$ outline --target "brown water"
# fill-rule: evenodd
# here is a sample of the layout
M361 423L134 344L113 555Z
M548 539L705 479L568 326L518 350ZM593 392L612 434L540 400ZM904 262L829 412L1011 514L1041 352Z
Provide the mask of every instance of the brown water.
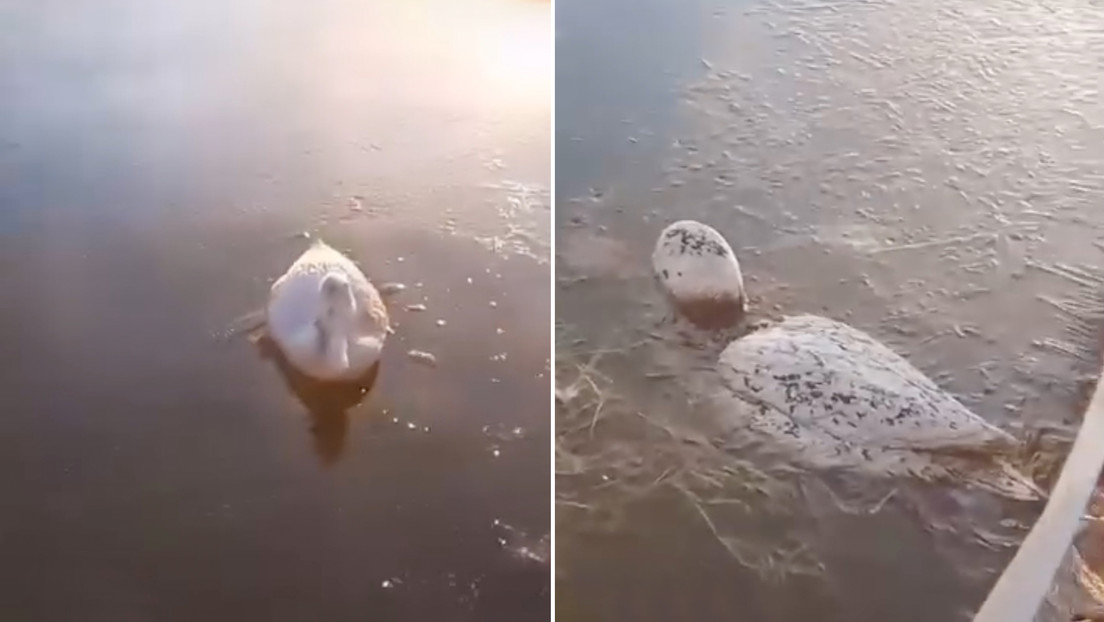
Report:
M491 0L458 6L432 0L398 4L321 2L0 3L0 292L0 412L0 618L14 620L534 620L549 619L548 330L550 7L545 3ZM269 285L305 247L304 230L348 251L374 281L408 286L388 302L397 327L373 388L342 411L333 396L298 392L244 335L228 336L239 317L263 306ZM435 354L435 368L407 358L410 348Z
M1101 280L1099 240L1103 231L1104 114L1097 77L1104 66L1104 21L1093 3L843 1L609 2L560 2L557 8L557 319L571 336L566 354L585 361L595 351L605 351L600 364L632 409L677 418L687 410L659 373L663 348L650 333L665 309L648 276L648 257L659 229L675 219L696 218L720 228L739 254L757 312L814 312L845 320L890 344L979 414L1014 431L1045 425L1075 431L1086 383L1096 376ZM686 619L731 618L798 620L962 619L978 605L1012 547L986 549L967 537L934 544L930 525L891 503L876 517L851 516L805 499L802 511L770 530L733 519L707 527L678 494L666 500L658 493L620 516L621 527L597 537L577 521L578 512L559 512L559 595L579 619L669 619L672 606ZM767 551L783 540L804 544L806 573L770 583L726 554L716 534ZM601 505L612 484L594 486L561 476L556 485L573 502ZM1029 520L1019 508L1004 508L1003 514ZM644 444L635 452L646 457L660 450Z

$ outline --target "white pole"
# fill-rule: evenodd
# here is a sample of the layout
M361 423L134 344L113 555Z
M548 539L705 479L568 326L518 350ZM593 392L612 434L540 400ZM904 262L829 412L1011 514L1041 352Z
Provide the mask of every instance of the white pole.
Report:
M1099 381L1086 412L1082 424L1056 484L1041 515L975 616L972 622L1031 622L1045 598L1063 558L1077 533L1079 524L1104 464L1104 389Z

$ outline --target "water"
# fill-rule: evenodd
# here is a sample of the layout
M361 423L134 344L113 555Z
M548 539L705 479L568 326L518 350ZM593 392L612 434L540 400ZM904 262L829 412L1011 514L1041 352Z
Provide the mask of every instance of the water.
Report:
M557 320L569 335L567 355L586 361L594 350L606 351L598 365L614 382L628 409L650 411L655 419L685 417L684 397L662 377L664 349L650 334L665 309L648 274L650 248L663 225L680 218L697 218L720 228L740 255L754 308L761 313L816 312L847 321L891 345L983 417L1016 431L1041 427L1075 430L1086 392L1096 374L1101 280L1099 239L1104 218L1095 207L1104 194L1104 115L1095 78L1104 59L1104 23L1091 6L1065 3L861 2L611 2L561 2L557 8ZM932 526L890 503L884 518L850 517L805 500L835 522L794 520L787 537L807 544L810 572L772 585L723 554L715 534L675 495L665 510L624 510L614 536L593 537L566 512L560 512L561 594L579 610L579 619L619 619L630 606L652 612L687 601L686 618L745 614L764 619L960 619L978 605L1012 547L976 550L967 539L944 541L934 556L932 539L918 536ZM769 550L772 538L734 520L716 526L724 538ZM557 487L599 505L604 491L561 476ZM884 559L863 540L871 533L884 533L901 547L897 556ZM604 592L599 576L634 577L631 599ZM682 558L715 568L684 577L667 547L682 547ZM664 435L646 435L637 455L652 455ZM913 582L920 575L942 579L922 589Z
M548 618L548 334L550 13L547 3L490 0L459 7L436 1L366 6L335 0L315 4L182 2L0 3L0 291L0 384L5 422L0 437L0 549L0 618L40 620L257 619L286 620L537 620ZM307 246L300 231L319 235L357 260L372 280L408 286L388 301L396 327L374 386L364 395L320 395L299 390L243 335L227 336L236 319L263 306L270 282ZM435 368L408 358L411 348L434 354Z

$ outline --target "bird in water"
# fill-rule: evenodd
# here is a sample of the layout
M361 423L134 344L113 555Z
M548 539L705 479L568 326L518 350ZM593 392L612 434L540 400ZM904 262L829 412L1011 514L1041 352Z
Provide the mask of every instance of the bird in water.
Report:
M668 225L659 236L652 255L654 275L679 315L722 342L707 384L723 435L750 433L773 448L783 449L798 463L812 468L854 470L885 476L908 475L927 481L959 481L1016 500L1038 500L1046 497L1033 481L1014 467L1010 457L1020 446L1014 437L977 416L902 357L862 331L823 316L801 315L750 323L740 265L730 245L718 231L702 223L686 220Z
M291 365L299 372L313 379L323 381L354 381L370 372L380 360L390 325L388 313L378 290L350 259L317 238L311 245L272 286L265 314L268 335Z

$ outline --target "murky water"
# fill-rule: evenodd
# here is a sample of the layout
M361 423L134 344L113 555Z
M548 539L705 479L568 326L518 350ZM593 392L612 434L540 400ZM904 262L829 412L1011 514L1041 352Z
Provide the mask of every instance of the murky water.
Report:
M610 377L626 408L676 418L687 411L668 379L652 329L665 310L648 273L650 248L662 226L679 218L697 218L720 228L740 255L754 307L760 313L819 313L847 321L893 346L979 414L1014 431L1047 425L1075 431L1087 381L1095 379L1103 215L1095 208L1104 195L1104 113L1096 77L1104 63L1104 20L1092 3L836 2L610 2L560 2L557 8L557 316L573 359L584 361L603 351L597 367ZM708 526L676 496L663 510L624 510L614 536L594 537L576 523L576 515L560 512L561 592L582 619L619 619L632 607L654 612L676 605L687 619L745 615L759 619L908 620L959 619L975 608L1012 549L952 540L933 553L931 526L890 502L878 518L826 511L831 519L798 519L784 536L805 543L812 571L771 584L732 559L717 540L774 542L740 521ZM603 491L565 475L556 482L574 498L598 504ZM887 557L869 545L874 533L900 548ZM603 589L599 576L616 577L634 597ZM1004 514L1030 521L1031 511L1005 507ZM921 588L919 575L937 582Z
M319 3L105 2L0 3L0 360L3 430L0 434L0 616L6 619L539 620L548 618L548 336L550 7L547 3L499 0L471 3L354 3L336 0ZM388 301L396 327L374 386L365 395L319 395L295 386L245 336L226 337L238 317L262 307L269 285L306 246L303 230L322 237L357 260L371 279L408 286ZM407 357L412 348L435 355L435 367Z

